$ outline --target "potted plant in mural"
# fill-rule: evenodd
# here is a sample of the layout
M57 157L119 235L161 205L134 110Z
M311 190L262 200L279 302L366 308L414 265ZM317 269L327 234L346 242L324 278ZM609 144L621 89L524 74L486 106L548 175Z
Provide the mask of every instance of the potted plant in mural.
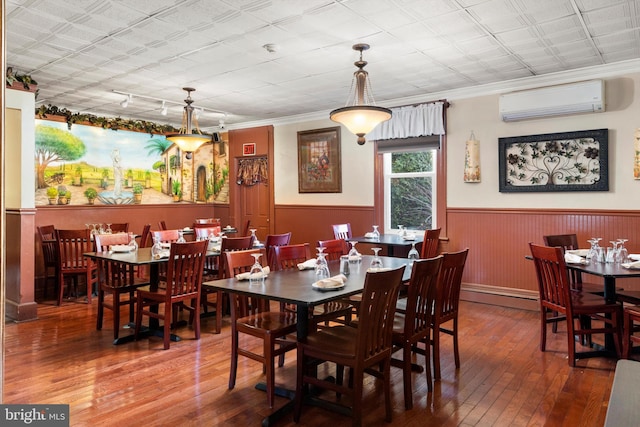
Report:
M46 191L50 206L51 205L55 205L57 202L58 194L58 190L54 187L48 187Z
M126 173L125 186L126 187L131 188L133 185L134 174L132 169L128 169Z
M70 204L71 200L72 194L70 190L68 190L65 192L66 202L65 204Z
M146 172L145 170L145 188L151 188L151 171L147 170Z
M175 179L172 183L172 193L174 202L176 202L180 201L181 195L182 197L181 185L180 181L176 180Z
M88 201L88 204L93 205L94 201L98 194L96 189L92 187L88 187L84 192L84 194Z
M133 186L134 203L136 204L140 204L142 199L143 187L143 185L139 183L135 183Z
M77 186L81 186L83 181L82 176L82 168L79 166L77 166L75 170L74 176L73 183L72 185Z

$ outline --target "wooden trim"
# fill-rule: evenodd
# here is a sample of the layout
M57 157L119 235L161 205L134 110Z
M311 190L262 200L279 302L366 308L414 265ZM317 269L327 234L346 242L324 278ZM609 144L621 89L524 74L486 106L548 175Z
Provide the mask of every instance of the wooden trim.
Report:
M525 290L501 287L467 283L462 283L460 299L467 301L490 304L507 307L535 311L539 311L539 296L538 292Z

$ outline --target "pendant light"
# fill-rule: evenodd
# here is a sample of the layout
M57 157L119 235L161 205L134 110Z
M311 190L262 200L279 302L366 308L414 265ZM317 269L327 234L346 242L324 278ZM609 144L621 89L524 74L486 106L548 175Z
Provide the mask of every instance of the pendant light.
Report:
M363 69L368 63L362 59L362 52L370 48L369 44L355 44L352 48L360 53L360 59L353 64L359 69L353 73L352 88L355 81L355 91L352 93L347 101L347 106L333 110L330 114L330 119L334 121L342 124L350 131L358 136L357 143L362 146L366 141L365 135L375 128L380 123L389 120L392 114L391 110L381 107L376 106L371 92L370 83L368 79L368 72Z
M186 100L184 100L186 104L184 108L182 126L178 134L171 134L166 136L166 139L177 145L180 149L186 153L185 156L188 160L192 158L192 153L198 149L204 143L211 141L211 136L203 135L198 127L197 120L194 116L194 108L191 104L194 102L191 98L190 93L195 91L195 88L186 87L182 89L188 93ZM195 131L198 133L192 133L192 123L195 127Z

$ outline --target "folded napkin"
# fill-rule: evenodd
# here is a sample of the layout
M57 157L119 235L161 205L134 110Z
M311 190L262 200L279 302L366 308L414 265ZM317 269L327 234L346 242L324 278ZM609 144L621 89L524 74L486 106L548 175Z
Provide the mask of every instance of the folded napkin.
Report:
M307 260L302 263L298 263L297 265L299 269L299 270L314 269L317 264L317 260L314 258L315 259L311 259Z
M564 258L565 256L565 261L566 263L575 264L585 264L586 260L580 256L569 253L565 253Z
M160 247L168 249L171 247L171 243L169 242L160 242Z
M414 240L416 239L416 235L412 233L409 234L409 233L401 237L405 240Z
M621 266L628 269L640 269L640 261L633 261L635 262L626 263L622 263Z
M375 238L375 234L372 232L369 232L365 233L364 237L369 239L374 238Z
M250 272L243 272L245 273L240 273L235 276L237 280L249 280L251 276ZM270 268L267 266L263 268L263 277L267 277L270 272ZM258 276L254 278L260 278Z
M168 258L170 254L170 250L163 250L158 253L153 255L154 260L155 259Z
M628 257L630 259L636 261L640 261L640 254L629 254Z
M334 276L326 279L322 279L312 284L312 286L318 288L323 289L327 289L338 288L343 286L347 279L346 275L340 274L341 275Z
M586 257L588 254L589 253L589 249L575 249L573 250L566 250L566 253L576 255L582 257Z
M388 267L382 267L380 268L368 268L367 271L372 273L379 272L389 271L392 269Z
M129 252L133 250L135 248L134 247L127 245L112 245L111 244L110 249L112 252L121 253Z

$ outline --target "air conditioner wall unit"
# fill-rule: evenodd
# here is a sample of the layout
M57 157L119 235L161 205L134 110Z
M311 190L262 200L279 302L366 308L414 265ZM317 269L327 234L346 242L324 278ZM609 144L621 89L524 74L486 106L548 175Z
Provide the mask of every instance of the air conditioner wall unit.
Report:
M605 112L604 89L604 82L600 79L580 82L508 93L500 96L499 101L500 118L505 122L562 115L592 112Z

